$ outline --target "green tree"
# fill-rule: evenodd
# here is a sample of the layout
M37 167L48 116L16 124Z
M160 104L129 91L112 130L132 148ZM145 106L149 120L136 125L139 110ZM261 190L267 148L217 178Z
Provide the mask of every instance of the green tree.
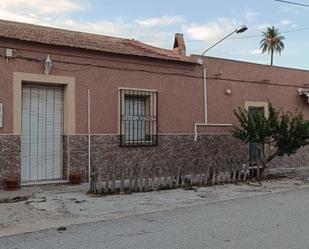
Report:
M267 27L266 31L262 32L262 39L260 42L260 48L262 51L262 53L266 53L271 55L271 65L273 65L273 59L274 53L278 53L280 56L285 47L283 41L286 38L279 33L279 29L273 26L271 27Z
M289 155L295 153L298 149L306 144L306 140L309 136L309 122L305 120L303 114L297 110L293 113L275 109L270 103L267 116L260 112L249 113L249 111L243 108L239 108L233 111L239 122L239 126L234 126L232 132L233 136L247 143L256 143L261 153L261 162L262 166L261 173L261 178L264 178L266 169L271 161L278 156Z

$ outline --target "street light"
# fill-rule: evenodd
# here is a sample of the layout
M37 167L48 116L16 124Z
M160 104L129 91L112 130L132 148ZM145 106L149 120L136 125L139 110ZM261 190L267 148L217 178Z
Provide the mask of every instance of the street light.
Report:
M227 39L227 38L235 33L237 34L245 32L248 28L246 25L241 25L238 27L232 32L223 38L207 49L203 52L201 56L205 56L203 55L218 44L222 42L223 40Z

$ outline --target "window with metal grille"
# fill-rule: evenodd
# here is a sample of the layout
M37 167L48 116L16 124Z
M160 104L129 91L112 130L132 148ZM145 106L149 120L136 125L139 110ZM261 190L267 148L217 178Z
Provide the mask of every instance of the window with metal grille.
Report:
M157 97L157 92L151 91L146 91L126 89L120 89L120 146L152 146L157 145L157 120L158 122L157 114L158 110L157 105L158 95Z

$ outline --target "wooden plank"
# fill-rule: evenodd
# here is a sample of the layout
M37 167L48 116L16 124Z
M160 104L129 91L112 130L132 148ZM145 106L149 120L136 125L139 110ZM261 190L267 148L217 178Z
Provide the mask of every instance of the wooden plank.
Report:
M125 173L124 172L125 170L123 166L121 168L121 176L120 189L120 193L123 193L124 191L124 177Z
M134 192L138 192L139 187L138 183L139 179L139 177L137 173L137 169L135 169L134 172Z
M167 167L165 167L164 172L164 187L167 187L168 183L168 171Z
M216 183L219 184L221 183L221 171L218 171L218 173L216 179Z
M215 185L216 181L216 172L215 168L213 168L212 175L212 185Z
M161 188L162 186L162 180L161 175L162 177L162 170L160 166L159 169L159 173L157 183L157 187L158 185L157 189Z
M236 182L236 176L237 170L235 169L233 170L233 174L232 181L235 182Z
M132 166L128 169L130 170L129 175L129 192L132 193L133 191L133 167Z
M242 181L242 169L238 169L238 178L237 176L238 180L238 181Z
M185 179L186 181L185 177L186 179L186 174L184 170L182 170L181 173L181 187L184 188L185 186Z
M194 165L193 169L193 173L191 175L190 183L192 187L194 184L196 184L196 169L197 171L196 167L198 166Z
M90 189L90 193L95 193L95 192L97 188L97 175L93 173L91 176Z
M105 188L105 192L108 193L109 191L109 174L107 171L106 176Z
M149 169L148 165L146 165L145 170L145 189L144 187L145 191L149 191L149 180L150 176Z
M156 170L155 166L153 166L152 171L152 179L151 186L152 190L155 190L156 186L156 176L155 172L156 174Z
M202 186L203 178L203 173L201 169L200 171L198 184L200 188Z
M260 170L261 160L258 160L257 163L257 177L256 175L258 181L260 178Z
M181 169L179 166L178 169L176 172L176 179L175 177L176 180L175 187L178 188L180 184L179 183L180 179Z
M247 170L248 172L247 164L245 164L244 167L244 176L243 181L246 181L247 179Z
M203 179L202 186L206 186L208 181L208 178L209 170L207 166L205 174Z
M115 193L115 177L116 179L115 172L115 167L113 164L112 169L112 174L111 189L111 193Z
M226 179L225 179L227 183L230 183L231 177L231 172L229 171L228 170L225 174Z
M143 166L141 164L140 168L139 181L138 188L140 192L143 192L143 186L144 188L143 181L144 183L143 178L143 172L144 174L143 170Z

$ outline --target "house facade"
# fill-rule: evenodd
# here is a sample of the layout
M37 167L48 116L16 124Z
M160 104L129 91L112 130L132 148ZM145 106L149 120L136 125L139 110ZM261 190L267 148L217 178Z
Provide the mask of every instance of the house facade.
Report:
M3 106L1 136L1 178L12 175L17 175L22 185L29 183L68 179L69 172L81 171L83 181L88 181L90 171L98 170L103 173L109 171L112 165L124 167L140 164L162 165L171 169L177 164L192 165L194 159L199 158L201 163L214 162L212 154L227 150L226 155L232 154L230 150L240 150L239 146L223 147L229 136L231 145L240 143L226 134L206 134L198 142L194 142L194 124L203 122L204 112L203 69L194 58L185 56L185 47L181 35L176 35L174 50L159 49L136 41L55 29L5 21L0 21L0 35L1 59L0 65L1 85L0 100ZM53 65L48 75L45 71L44 62L49 57Z
M92 172L99 172L103 177L109 175L111 171L143 165L150 167L162 167L172 174L180 165L185 170L196 164L230 167L232 160L242 164L248 160L248 146L231 137L230 132L231 126L236 123L232 110L240 106L255 106L267 107L268 101L286 109L292 110L296 107L303 110L307 119L309 115L306 96L299 96L298 89L303 95L309 80L309 72L297 70L264 66L215 58L201 58L194 56L186 56L185 45L182 34L176 34L173 50L169 50L153 47L137 41L5 21L0 21L0 142L1 150L0 173L0 187L6 176L18 176L21 185L37 183L67 181L71 172L81 172L83 182L88 181Z
M207 117L208 123L213 124L228 124L237 125L237 120L233 113L238 107L253 108L261 108L266 115L269 103L271 103L277 108L282 108L283 110L293 112L297 110L302 112L305 119L309 120L309 104L308 99L309 71L296 69L272 66L217 58L203 57L203 64L205 71L206 69L207 99L208 114ZM290 156L278 157L272 161L271 168L276 169L282 169L283 172L292 172L300 168L307 168L309 164L309 146L298 149L298 152ZM200 126L199 131L203 132L204 126Z

